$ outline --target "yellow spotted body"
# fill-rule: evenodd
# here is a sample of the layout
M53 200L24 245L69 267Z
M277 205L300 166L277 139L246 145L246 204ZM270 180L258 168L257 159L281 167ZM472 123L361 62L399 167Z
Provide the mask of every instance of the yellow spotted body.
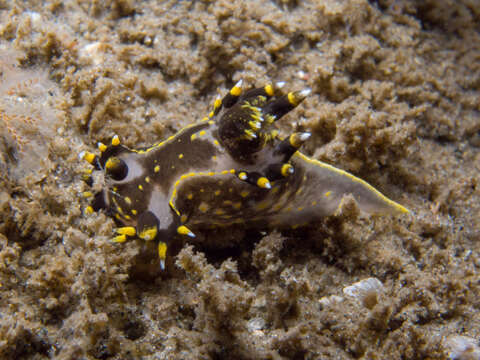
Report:
M202 228L223 227L237 224L264 229L296 226L315 221L336 211L345 195L353 195L361 210L370 213L389 213L408 212L405 208L389 199L362 180L346 172L324 163L311 159L296 150L311 136L307 133L294 133L283 140L278 137L272 124L299 104L308 95L307 91L278 94L280 86L270 85L243 93L239 81L223 99L216 99L208 117L181 130L173 136L146 149L137 150L125 148L115 136L109 146L99 144L100 156L82 152L82 157L105 173L105 190L97 195L89 211L105 209L121 224L113 241L122 242L131 237L159 241L159 254L163 267L168 242L176 235L195 237L194 233ZM87 191L84 197L94 196Z

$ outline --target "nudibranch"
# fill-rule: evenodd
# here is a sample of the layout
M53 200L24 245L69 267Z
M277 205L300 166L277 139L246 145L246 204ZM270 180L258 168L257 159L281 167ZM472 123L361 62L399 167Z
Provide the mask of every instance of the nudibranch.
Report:
M157 240L161 267L164 269L168 243L178 234L195 238L194 232L206 227L240 224L258 229L281 228L303 225L332 214L338 209L344 196L350 194L354 197L360 210L369 213L407 213L407 209L386 197L366 182L344 171L306 156L297 150L311 135L307 132L295 132L282 140L272 125L302 102L310 93L309 89L285 93L281 91L284 83L271 84L243 92L241 80L222 98L217 98L209 115L200 121L184 128L164 141L142 149L131 149L121 144L117 135L113 137L110 145L98 143L99 155L84 151L79 156L104 173L104 190L96 194L85 192L86 197L93 197L92 204L85 209L89 213L103 209L114 217L119 226L112 241L123 242L130 238L138 238L148 241ZM92 185L91 169L84 179Z

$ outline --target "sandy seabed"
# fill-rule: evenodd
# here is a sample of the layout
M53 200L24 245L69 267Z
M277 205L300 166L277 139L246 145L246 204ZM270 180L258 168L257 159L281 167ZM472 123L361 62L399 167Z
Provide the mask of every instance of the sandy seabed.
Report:
M480 39L480 1L349 0L195 1L14 1L0 1L0 359L479 359L480 319ZM304 129L313 132L304 152L315 158L354 173L413 211L411 215L392 217L364 216L349 208L305 229L266 234L238 229L205 233L205 242L178 243L165 272L159 271L155 248L138 240L116 245L109 241L115 224L106 214L83 215L87 201L80 195L89 188L81 179L86 164L76 158L82 150L94 151L97 141L108 142L115 133L130 147L145 146L166 137L207 114L217 94L223 94L239 79L252 86L283 80L289 89L312 88L312 95L278 124L281 135Z

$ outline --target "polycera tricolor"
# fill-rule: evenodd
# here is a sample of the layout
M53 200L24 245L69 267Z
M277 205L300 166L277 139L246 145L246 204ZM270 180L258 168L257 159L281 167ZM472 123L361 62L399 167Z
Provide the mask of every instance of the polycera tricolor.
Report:
M281 140L272 124L300 104L309 93L310 89L282 94L279 89L285 84L279 83L243 92L240 80L223 99L217 98L209 115L201 121L186 127L166 140L144 149L136 150L123 146L116 135L110 145L98 144L100 156L84 151L79 155L96 168L105 172L105 189L95 195L87 191L86 196L94 196L94 200L86 211L90 213L104 208L120 224L112 241L122 242L135 237L149 241L157 240L161 267L164 268L168 243L178 234L195 237L194 231L206 226L228 226L240 223L260 229L298 226L332 214L338 209L344 196L352 193L361 210L370 213L407 213L407 209L387 198L366 182L342 170L308 157L296 150L311 136L308 132L295 133ZM92 178L88 174L85 180L91 184Z

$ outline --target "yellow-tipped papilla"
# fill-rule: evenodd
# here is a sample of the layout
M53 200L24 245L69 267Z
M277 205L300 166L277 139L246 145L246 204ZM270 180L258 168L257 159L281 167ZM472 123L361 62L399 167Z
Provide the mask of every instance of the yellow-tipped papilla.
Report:
M195 237L195 234L189 229L186 226L182 225L177 228L177 233L181 235L187 235L185 236Z
M97 146L100 152L105 152L107 150L107 146L104 144L100 142L99 143L98 141Z
M79 158L84 160L90 163L91 164L93 164L95 160L96 156L95 154L86 151L82 151L79 155Z
M302 91L289 92L287 96L289 102L292 106L296 106L303 100L311 93L311 89L307 88L308 89L300 90Z
M241 180L245 180L243 181L247 180L247 176L248 177L246 173L247 172L242 172L244 171L238 173L238 178Z
M241 95L242 91L242 88L243 80L239 80L230 91L230 94L237 97Z
M290 135L289 139L291 146L296 147L294 148L299 148L304 142L310 138L311 134L312 133L306 132L302 132L304 133L297 132L299 133L294 133Z
M292 165L287 163L285 164L283 164L281 168L281 172L282 176L286 177L294 173L294 169Z
M136 231L135 227L129 226L125 227L121 227L116 229L116 233L120 235L133 236L135 236L136 232Z
M122 243L126 241L127 239L126 235L124 234L116 236L110 241L117 243Z
M257 136L252 130L248 130L248 129L243 132L245 133L247 138L250 140L258 137Z
M274 86L273 88L272 84L267 84L264 88L265 91L267 95L271 97L272 96L274 95Z
M160 241L158 244L158 253L160 260L160 264L161 270L164 270L165 268L165 263L167 248L167 244L164 242Z
M114 135L111 141L111 144L114 146L118 146L120 144L120 140L118 136L119 135Z
M257 184L260 188L269 189L271 188L271 185L269 181L266 177L261 177L257 180Z
M153 227L148 227L146 228L138 234L138 237L146 241L148 241L152 240L156 237L157 233L157 227L155 226L151 226Z
M253 131L256 131L260 129L261 127L261 122L259 121L249 121L249 123L248 123L250 127Z

